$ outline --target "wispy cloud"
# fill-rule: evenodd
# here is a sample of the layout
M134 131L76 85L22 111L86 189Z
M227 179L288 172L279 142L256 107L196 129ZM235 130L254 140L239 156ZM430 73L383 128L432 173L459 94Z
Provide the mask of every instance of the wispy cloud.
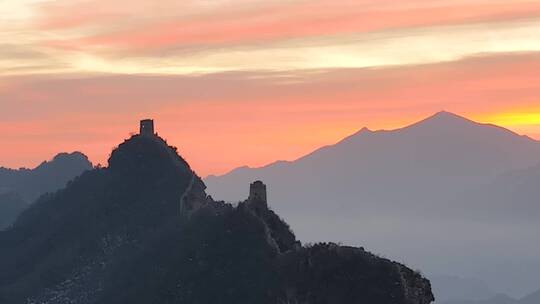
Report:
M0 11L15 11L18 18L10 22L8 34L0 35L0 43L17 41L15 47L23 47L32 52L46 54L48 58L28 57L2 63L3 74L29 73L29 67L36 66L36 72L43 72L44 66L50 66L50 72L86 72L140 74L175 74L206 73L243 70L280 70L373 67L395 65L421 64L457 60L474 54L487 53L538 51L540 47L537 37L540 32L540 1L450 1L446 0L430 1L347 0L341 1L320 0L312 1L205 1L201 0L179 1L136 1L116 0L105 5L100 1L92 0L48 1L24 0L21 5L9 0Z
M28 165L49 157L60 150L82 149L95 160L103 162L112 146L127 135L125 130L135 130L134 122L141 117L152 116L158 120L160 130L173 142L186 147L183 152L201 173L222 172L240 164L260 165L278 158L295 158L321 145L336 141L365 125L375 129L399 127L442 109L458 112L486 122L498 123L523 133L540 134L538 115L540 76L540 1L516 0L291 0L161 0L115 0L106 2L95 0L5 0L0 2L0 123L3 131L0 140L14 148L0 151L1 165ZM219 159L209 147L210 143L220 147Z
M454 62L389 68L308 70L289 72L234 72L200 75L105 75L92 77L72 75L53 78L44 75L9 78L0 89L0 123L4 132L0 136L1 142L9 142L12 149L0 151L2 165L19 166L46 158L59 150L83 149L95 161L104 162L112 146L128 135L128 130L136 131L138 118L149 116L156 118L159 132L180 147L181 151L201 174L222 172L240 165L261 165L279 158L294 159L322 145L334 142L364 126L374 129L400 127L441 110L454 111L484 122L498 123L520 132L539 133L537 117L531 114L538 111L540 84L540 53L476 57ZM220 147L217 155L212 146ZM11 133L17 134L16 138L8 138Z

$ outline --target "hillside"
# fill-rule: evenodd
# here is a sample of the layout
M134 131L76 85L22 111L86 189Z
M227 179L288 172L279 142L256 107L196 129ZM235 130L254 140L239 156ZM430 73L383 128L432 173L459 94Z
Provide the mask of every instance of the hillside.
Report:
M17 192L27 201L32 201L44 193L54 191L65 186L66 182L81 174L83 172L92 168L92 165L84 154L77 152L71 153L59 153L51 161L45 161L33 169L22 168L17 170L5 168L0 168L0 192Z
M361 248L346 247L325 243L303 247L284 222L262 201L251 198L235 206L214 200L206 195L204 183L181 157L161 139L155 136L135 135L112 152L108 167L87 171L68 184L65 189L42 197L19 218L12 229L0 234L0 302L12 304L27 303L100 303L164 304L169 303L316 303L429 304L433 299L428 280L401 264L372 255Z
M17 216L36 199L43 194L56 191L61 188L65 187L66 183L83 172L92 168L92 165L84 154L77 152L72 153L61 153L57 155L50 161L46 161L42 163L34 169L29 169L25 168L17 169L0 168L0 230L4 229L13 223Z
M4 193L0 194L0 230L4 229L10 226L20 213L27 207L27 203L17 194L12 192L7 192L9 193Z
M470 212L470 216L480 220L484 220L488 217L502 221L536 222L540 215L540 206L537 201L540 196L540 188L538 187L540 180L540 164L526 169L510 171L483 185L468 190L461 195L455 198L452 202L456 207L467 207ZM488 213L481 211L490 210Z

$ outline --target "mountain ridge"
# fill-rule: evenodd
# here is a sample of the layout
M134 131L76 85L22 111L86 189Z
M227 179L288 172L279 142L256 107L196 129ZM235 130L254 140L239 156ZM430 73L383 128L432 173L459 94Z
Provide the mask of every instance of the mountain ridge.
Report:
M87 171L69 183L66 188L42 197L20 216L12 228L0 233L0 294L0 302L9 304L30 303L62 304L67 303L89 304L128 303L235 303L274 303L285 302L338 304L356 302L410 304L428 304L433 301L429 281L402 264L375 256L361 248L347 247L329 243L302 246L284 221L268 207L261 182L253 183L260 187L250 192L250 197L236 206L220 201L215 201L205 193L205 185L173 147L154 135L135 135L121 144L112 152L108 166Z
M48 192L53 192L64 187L66 183L87 170L91 169L92 165L87 156L80 152L67 153L63 152L56 155L49 161L44 161L39 165L32 169L25 168L15 169L0 167L0 230L4 229L13 223L18 215L31 204L40 196Z
M212 196L233 202L241 199L242 185L257 179L265 180L273 189L272 196L278 202L273 206L292 226L302 239L317 241L323 238L338 242L343 241L355 244L369 244L371 248L395 258L402 257L431 273L455 273L456 269L440 265L449 265L448 259L454 259L463 277L479 277L498 290L517 296L536 287L530 283L539 264L532 257L526 277L513 279L515 285L509 286L499 278L490 274L491 265L508 264L518 254L529 256L533 252L540 252L540 248L530 246L533 239L529 220L525 223L515 216L500 226L495 220L514 213L508 201L500 208L490 211L489 204L473 203L468 196L455 205L453 200L494 181L506 172L519 171L540 164L540 142L517 134L509 130L489 124L481 124L447 112L441 112L410 126L394 130L371 131L364 129L334 144L322 147L293 161L281 161L257 168L243 167L220 176L210 176L204 179ZM490 258L481 258L481 251L477 252L475 264L462 257L461 252L474 245L473 239L487 239L484 250L490 254ZM518 247L508 238L503 237L510 233L527 236L530 241ZM531 200L520 215L537 214L536 206ZM513 248L512 253L498 250L499 246ZM416 248L431 248L431 254ZM528 248L528 252L520 252L519 248ZM444 243L440 236L447 238Z
M253 167L245 165L233 169L223 174L210 174L204 178L217 178L231 174L240 171L248 169L262 169L278 165L289 164L298 161L311 155L334 146L349 142L357 139L362 136L374 135L408 131L418 128L431 127L430 125L434 122L437 127L443 122L451 122L469 126L481 126L489 128L495 131L500 131L508 135L520 137L525 140L533 143L540 144L540 141L526 135L521 135L509 129L490 123L479 123L454 113L446 111L441 111L419 121L403 127L394 129L384 129L372 130L367 127L363 127L352 134L347 136L333 144L328 144L318 148L304 155L292 160L277 160L265 165Z
M498 294L488 299L482 300L456 300L446 301L441 304L534 304L539 303L540 299L540 290L532 293L522 298L516 299L504 294Z

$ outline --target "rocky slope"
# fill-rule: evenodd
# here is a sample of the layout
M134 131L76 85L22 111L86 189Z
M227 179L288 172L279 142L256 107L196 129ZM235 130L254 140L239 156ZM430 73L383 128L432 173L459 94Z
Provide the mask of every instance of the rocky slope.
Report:
M13 228L0 234L0 303L14 304L25 303L55 304L170 303L311 303L429 304L433 299L429 281L403 265L373 255L361 249L328 244L302 246L286 224L264 203L248 200L235 206L214 200L206 195L204 183L162 138L136 135L122 144L112 153L108 167L86 172L58 192L42 197L18 219Z

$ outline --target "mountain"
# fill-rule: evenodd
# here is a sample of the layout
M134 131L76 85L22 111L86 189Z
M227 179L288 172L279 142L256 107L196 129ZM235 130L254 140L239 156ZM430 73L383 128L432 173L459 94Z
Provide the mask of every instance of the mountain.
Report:
M0 192L17 192L27 201L33 201L42 194L48 192L55 191L65 186L68 181L79 175L83 172L92 168L92 164L88 160L87 156L79 152L61 153L57 155L50 161L45 161L35 168L31 169L22 168L18 170L4 168L0 168Z
M503 294L498 294L500 295L496 295L491 298L483 300L455 300L451 301L443 302L443 304L517 304L520 302L519 301L508 296Z
M0 230L4 229L12 223L21 211L25 209L30 204L41 195L48 192L53 192L64 187L66 183L83 172L92 168L92 165L84 154L77 152L72 153L61 153L57 155L50 161L46 161L33 169L22 168L17 170L0 167Z
M534 231L538 231L540 224L512 216L516 213L511 202L505 200L501 207L491 209L488 202L478 203L465 194L475 192L509 172L525 170L540 163L540 142L493 125L477 123L449 112L440 113L402 129L374 131L365 128L335 144L321 148L294 161L281 161L259 168L242 167L222 176L210 176L205 179L210 195L234 202L241 198L243 185L252 180L263 179L272 190L275 210L287 220L302 239L315 242L326 239L354 244L367 244L370 248L394 258L403 258L408 264L420 267L430 273L447 273L460 276L481 278L496 289L514 295L520 295L534 287L534 279L540 270L540 242ZM540 207L533 197L524 196L523 210L520 214L538 214ZM498 268L515 275L508 284L507 278L495 275ZM539 184L539 180L531 180L531 184ZM527 258L519 260L518 256Z
M518 301L518 304L533 304L540 303L540 290L537 291L523 298Z
M470 189L451 202L457 206L467 207L470 211L470 216L475 216L479 221L487 217L493 218L497 216L500 221L505 221L518 220L522 222L536 222L540 215L540 204L537 202L540 195L540 164L526 169L510 171L483 185ZM481 212L484 210L490 210L489 213ZM512 212L508 212L510 206Z
M211 193L232 201L238 200L242 196L241 185L255 177L265 178L278 193L276 195L285 196L288 189L283 186L288 180L299 179L304 183L320 184L325 190L349 191L341 194L351 197L348 192L356 192L363 189L359 196L355 193L352 197L363 203L367 200L391 204L401 198L415 199L428 202L447 193L455 193L455 187L467 188L476 184L482 184L508 171L528 168L532 165L540 163L540 143L527 137L521 136L496 126L479 124L447 112L442 112L415 124L401 129L390 131L371 131L365 128L334 145L321 148L293 162L280 161L261 168L238 168L223 176L210 176L205 179ZM333 191L327 196L333 196L338 191ZM390 185L393 191L386 191ZM314 193L318 196L326 193Z
M437 303L444 303L453 300L465 300L479 301L493 298L498 294L490 288L483 282L479 280L459 277L455 276L439 275L429 276L433 291L437 296Z
M11 192L7 192L9 193L4 193L0 194L0 229L3 229L11 225L18 215L26 208L27 204L18 194Z
M515 299L510 297L503 294L496 295L488 299L484 300L476 300L478 301L470 300L460 300L443 302L443 304L535 304L540 303L540 290L539 290L531 294L520 299Z
M44 195L20 216L12 228L0 234L0 303L16 304L23 303L76 303L81 304L136 303L222 303L226 304L263 303L364 303L427 304L433 301L429 281L403 265L374 255L362 249L326 243L302 246L285 222L268 207L265 185L258 181L251 185L249 198L234 206L220 201L215 201L205 193L205 185L173 147L157 136L135 135L112 152L108 167L87 171L56 193Z

